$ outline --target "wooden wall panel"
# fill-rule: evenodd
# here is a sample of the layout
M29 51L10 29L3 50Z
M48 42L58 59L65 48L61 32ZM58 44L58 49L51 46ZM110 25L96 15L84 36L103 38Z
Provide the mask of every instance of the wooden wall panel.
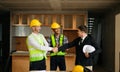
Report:
M15 44L15 49L18 51L27 51L28 49L27 48L26 41L26 37L15 37L15 42L14 46Z
M68 39L69 42L73 41L74 39L78 37L77 32L77 30L64 30L63 33ZM75 53L75 47L70 48L68 51L67 49L67 53Z

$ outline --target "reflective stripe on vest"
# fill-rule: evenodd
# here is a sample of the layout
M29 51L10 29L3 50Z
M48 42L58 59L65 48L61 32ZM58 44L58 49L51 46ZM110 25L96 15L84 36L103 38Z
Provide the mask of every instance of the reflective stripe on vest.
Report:
M54 34L52 34L51 37L52 46L55 47L56 45L56 40ZM62 34L61 33L59 40L59 46L62 46L63 44L64 39L64 35ZM65 52L60 51L56 53L50 53L50 56L61 55L59 56L64 55L65 55Z
M30 57L30 61L34 62L32 61L38 61L44 59L42 58L46 58L46 52L41 50L39 50L28 44L28 40L27 39L27 44L29 51ZM38 42L39 42L40 45L44 45L43 41L42 40L42 36L40 34L41 40L37 39L34 35L31 34L32 37Z

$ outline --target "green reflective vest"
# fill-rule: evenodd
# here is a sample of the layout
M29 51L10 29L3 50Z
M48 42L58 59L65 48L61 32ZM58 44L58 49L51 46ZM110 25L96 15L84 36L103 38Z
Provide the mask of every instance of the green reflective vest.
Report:
M54 34L52 34L51 37L51 42L53 47L57 46L56 45L56 40ZM56 53L50 53L50 56L54 56L57 55L61 56L65 55L65 52L60 51ZM59 40L59 46L62 46L63 44L64 39L64 35L62 34L61 33Z
M30 62L43 60L44 58L48 58L46 56L46 52L42 50L39 50L35 48L29 44L28 43L28 38L27 40L27 44L29 52L30 58ZM39 34L41 38L41 40L39 39L38 41L38 37L37 39L33 34L29 35L31 36L38 42L39 42L40 45L44 45L43 40L42 42L42 38L43 38L41 34Z

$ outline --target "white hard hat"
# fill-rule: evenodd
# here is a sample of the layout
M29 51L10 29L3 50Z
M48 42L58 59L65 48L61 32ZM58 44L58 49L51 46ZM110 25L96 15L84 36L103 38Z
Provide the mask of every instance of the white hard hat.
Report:
M83 50L84 53L88 52L86 53L91 53L95 51L95 48L93 46L89 45L84 45Z

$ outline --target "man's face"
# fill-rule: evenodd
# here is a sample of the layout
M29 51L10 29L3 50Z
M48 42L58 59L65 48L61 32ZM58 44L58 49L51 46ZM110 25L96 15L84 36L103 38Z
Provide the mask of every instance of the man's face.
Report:
M39 26L34 26L33 28L32 26L32 30L35 32L38 32L39 33L41 29L41 27Z
M82 37L83 32L82 31L78 29L78 31L77 32L79 37Z
M52 29L55 34L60 34L60 28L55 28L57 29Z

